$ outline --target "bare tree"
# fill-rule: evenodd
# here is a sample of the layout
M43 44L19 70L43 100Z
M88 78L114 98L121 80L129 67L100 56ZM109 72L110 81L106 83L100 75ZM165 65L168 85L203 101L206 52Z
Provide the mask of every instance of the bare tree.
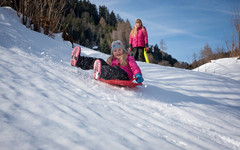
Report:
M48 13L47 17L49 22L50 22L49 27L50 32L50 36L53 37L53 33L58 29L58 31L60 30L61 26L60 22L64 12L64 9L66 5L66 1L64 0L48 0L47 2L49 7L48 10L47 15Z
M62 26L61 21L66 5L66 0L9 0L7 4L16 9L19 17L20 15L23 24L27 26L25 27L30 27L34 30L40 32L40 27L43 27L45 35L50 33L51 37L55 31L60 32L61 26Z
M163 39L161 39L160 44L160 49L162 52L162 62L163 60L164 53L167 49L167 47Z
M233 19L236 35L236 49L235 47L236 55L237 53L239 57L240 43L240 8L238 6L240 5L235 5L234 10L234 21Z
M161 39L160 44L160 50L164 51L164 53L167 49L167 47L163 39Z
M201 58L205 60L206 62L210 60L213 53L211 48L209 44L207 42L206 45L205 45L203 50L200 51L201 57Z
M152 54L153 53L147 53L148 58L150 63L154 63L154 58Z
M240 56L240 14L239 1L234 1L233 6L232 24L232 41L226 41L226 43L228 50L230 56Z
M128 40L129 42L130 33L132 29L131 25L128 19L126 20L125 29L125 38L124 36L126 43L126 47L129 47L129 43Z
M128 42L131 30L131 26L128 20L126 22L122 20L123 21L118 22L116 25L116 30L113 30L111 34L111 39L114 40L121 40L126 47L126 48L129 47L129 43Z

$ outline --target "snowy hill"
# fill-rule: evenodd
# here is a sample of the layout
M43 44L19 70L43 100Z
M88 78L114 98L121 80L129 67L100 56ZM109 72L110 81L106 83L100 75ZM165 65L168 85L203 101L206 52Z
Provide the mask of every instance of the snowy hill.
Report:
M194 71L204 72L216 75L227 77L235 80L240 81L240 61L237 57L235 58L224 58L216 60L213 60L209 63L203 65L193 70L196 70Z
M92 71L85 71L70 66L71 44L61 39L61 35L57 35L54 40L42 34L30 30L21 24L16 12L9 8L0 8L0 144L1 150L52 149L69 149L73 150L92 149L100 150L119 149L123 150L132 149L149 149L153 150L166 149L187 149L191 150L206 149L240 149L240 82L230 78L211 74L138 62L145 80L143 86L131 89L111 86L92 79ZM106 59L108 56L93 50L82 47L82 55L88 56L99 57Z

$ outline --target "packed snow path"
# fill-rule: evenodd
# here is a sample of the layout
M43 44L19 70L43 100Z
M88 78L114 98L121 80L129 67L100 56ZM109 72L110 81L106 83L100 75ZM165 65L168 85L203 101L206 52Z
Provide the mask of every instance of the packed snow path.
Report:
M210 74L138 62L145 80L143 86L136 88L120 88L92 80L92 71L85 71L70 66L70 58L72 49L70 43L62 40L60 34L54 39L39 33L30 30L21 24L16 12L9 8L0 8L0 145L1 149L77 149L157 149L195 149L240 149L240 84L239 80ZM107 55L82 47L82 55L88 56L99 57L106 59ZM234 73L240 75L240 69Z

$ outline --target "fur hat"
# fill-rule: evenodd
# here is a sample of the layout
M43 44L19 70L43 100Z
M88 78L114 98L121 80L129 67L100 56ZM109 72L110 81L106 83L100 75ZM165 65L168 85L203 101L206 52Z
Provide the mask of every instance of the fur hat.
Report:
M118 40L117 41L113 41L110 48L111 48L111 52L112 52L117 48L122 48L124 52L125 51L126 53L126 51L122 42L123 41Z

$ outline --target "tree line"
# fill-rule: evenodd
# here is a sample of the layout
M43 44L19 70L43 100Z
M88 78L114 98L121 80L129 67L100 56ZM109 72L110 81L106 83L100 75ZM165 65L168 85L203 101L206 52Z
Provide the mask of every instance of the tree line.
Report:
M21 19L22 23L27 27L30 28L35 31L40 32L42 27L44 34L54 37L53 33L62 31L61 30L62 20L62 16L64 16L64 11L66 8L66 1L64 0L33 0L35 1L29 0L4 0L0 3L2 7L3 6L9 6L16 10L18 15Z

